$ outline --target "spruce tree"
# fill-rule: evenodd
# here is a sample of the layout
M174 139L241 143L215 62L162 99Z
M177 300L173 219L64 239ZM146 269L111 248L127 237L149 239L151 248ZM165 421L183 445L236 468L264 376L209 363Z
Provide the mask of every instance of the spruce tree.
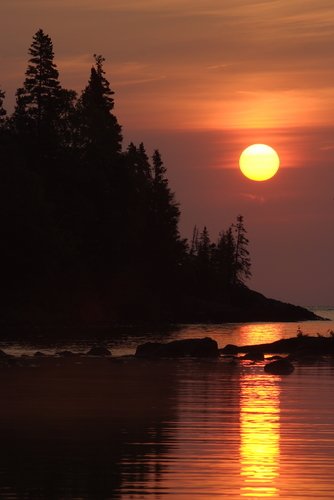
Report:
M152 196L152 210L154 233L160 236L160 245L165 247L167 252L171 252L171 256L177 260L177 255L183 245L181 241L178 226L180 215L179 205L175 200L175 196L169 186L168 180L166 176L166 170L159 151L155 149L152 159L153 163Z
M248 248L249 239L245 236L247 232L244 226L243 215L238 215L237 219L237 223L233 226L235 234L235 247L234 270L234 283L238 285L243 284L245 280L251 278L251 263Z
M226 231L222 231L219 235L218 241L214 253L214 257L215 269L218 280L218 289L221 290L228 288L234 284L235 278L235 242L232 225Z
M53 123L57 116L60 104L60 99L61 87L58 79L59 75L58 71L54 62L53 44L49 36L39 29L33 37L33 41L29 50L30 57L25 80L22 88L18 89L17 94L17 111L20 113L25 112L30 123L36 126L37 131L40 135L43 125L48 127Z
M206 226L204 226L203 230L200 235L199 237L198 248L198 258L201 266L208 268L211 258L211 243L208 230Z
M203 230L200 234L198 240L198 247L195 270L196 268L198 292L200 296L207 298L211 294L212 290L213 280L212 258L214 246L211 242L208 230L206 226L204 226Z
M192 257L197 256L198 252L198 244L199 232L196 224L193 229L192 237L191 242L189 253L190 256Z
M0 127L2 127L4 125L7 113L3 106L3 102L5 97L5 93L0 87Z
M71 119L73 112L76 92L62 88L59 81L59 74L54 59L53 44L51 38L40 29L33 37L33 41L29 49L30 56L23 86L16 91L16 105L14 113L10 120L10 128L16 135L22 151L24 150L28 161L34 169L40 165L47 166L56 161L65 146L72 145ZM64 164L63 155L58 164Z
M121 127L118 123L117 119L112 112L114 105L113 92L108 81L105 77L103 66L105 59L100 55L94 55L95 64L91 69L90 78L86 87L82 93L77 105L77 144L84 157L89 160L93 160L97 163L104 163L114 158L121 151L122 141Z

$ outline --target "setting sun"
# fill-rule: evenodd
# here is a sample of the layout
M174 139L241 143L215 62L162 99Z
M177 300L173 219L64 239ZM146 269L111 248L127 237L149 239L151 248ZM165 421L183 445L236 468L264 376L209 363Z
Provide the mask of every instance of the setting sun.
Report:
M280 161L278 154L273 148L264 144L253 144L245 149L242 153L239 160L240 171L248 178L255 181L264 181L273 177L279 169Z

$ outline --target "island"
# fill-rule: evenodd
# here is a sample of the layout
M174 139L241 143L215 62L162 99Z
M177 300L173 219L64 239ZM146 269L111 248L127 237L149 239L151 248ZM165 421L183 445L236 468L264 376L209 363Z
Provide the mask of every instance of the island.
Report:
M251 275L251 261L244 218L240 214L212 240L207 227L194 227L192 237L188 239L181 235L179 225L181 209L168 180L166 167L158 148L149 156L143 143L123 145L122 128L114 113L114 93L106 77L103 56L95 54L86 85L80 93L62 86L54 59L53 44L49 36L40 28L34 35L29 51L29 58L22 86L17 89L14 111L9 115L4 107L5 91L0 88L0 152L1 156L0 209L2 220L2 244L0 250L1 281L3 293L0 303L0 317L2 329L12 325L108 325L154 323L186 323L270 321L297 321L322 319L306 309L271 299L249 289L246 284Z

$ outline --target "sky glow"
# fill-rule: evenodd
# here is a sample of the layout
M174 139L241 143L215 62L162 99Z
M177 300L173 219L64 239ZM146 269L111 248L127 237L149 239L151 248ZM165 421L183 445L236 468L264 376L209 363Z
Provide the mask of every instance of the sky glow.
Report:
M223 0L169 0L157 2L153 0L2 0L2 29L0 34L2 75L0 85L6 92L5 105L9 111L13 110L15 90L22 85L28 57L27 53L34 33L41 28L52 37L61 82L64 87L81 91L87 83L94 52L106 57L105 70L115 94L115 113L123 127L124 143L144 141L149 154L158 147L167 167L170 180L182 210L181 228L183 235L190 237L193 225L208 225L212 240L240 214L244 215L250 241L253 264L253 276L250 286L268 295L304 305L315 303L334 304L334 274L331 263L334 250L334 57L333 48L334 26L334 6L332 0L283 0L279 1ZM251 143L266 143L279 152L282 168L271 182L257 187L239 174L238 161L241 151Z

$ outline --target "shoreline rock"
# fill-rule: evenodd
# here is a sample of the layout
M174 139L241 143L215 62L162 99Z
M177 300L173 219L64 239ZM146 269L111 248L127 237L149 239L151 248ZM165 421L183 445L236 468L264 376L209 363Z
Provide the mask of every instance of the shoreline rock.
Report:
M292 363L286 359L278 359L280 360L276 360L269 363L264 366L264 371L271 374L283 375L287 375L291 374L294 370L294 367Z
M244 353L248 354L252 353L273 354L293 354L301 357L309 354L318 356L323 355L329 355L334 356L334 336L327 337L302 335L300 336L279 340L269 343L250 345L238 346L230 344L219 350L220 353L226 355L234 355Z
M86 354L86 355L91 356L98 356L100 357L111 356L112 354L110 350L104 346L93 346Z
M166 343L160 343L150 342L139 345L136 350L135 356L138 357L158 358L163 357L183 357L187 356L192 357L219 357L219 351L217 342L209 337L194 339L186 339L178 340Z

